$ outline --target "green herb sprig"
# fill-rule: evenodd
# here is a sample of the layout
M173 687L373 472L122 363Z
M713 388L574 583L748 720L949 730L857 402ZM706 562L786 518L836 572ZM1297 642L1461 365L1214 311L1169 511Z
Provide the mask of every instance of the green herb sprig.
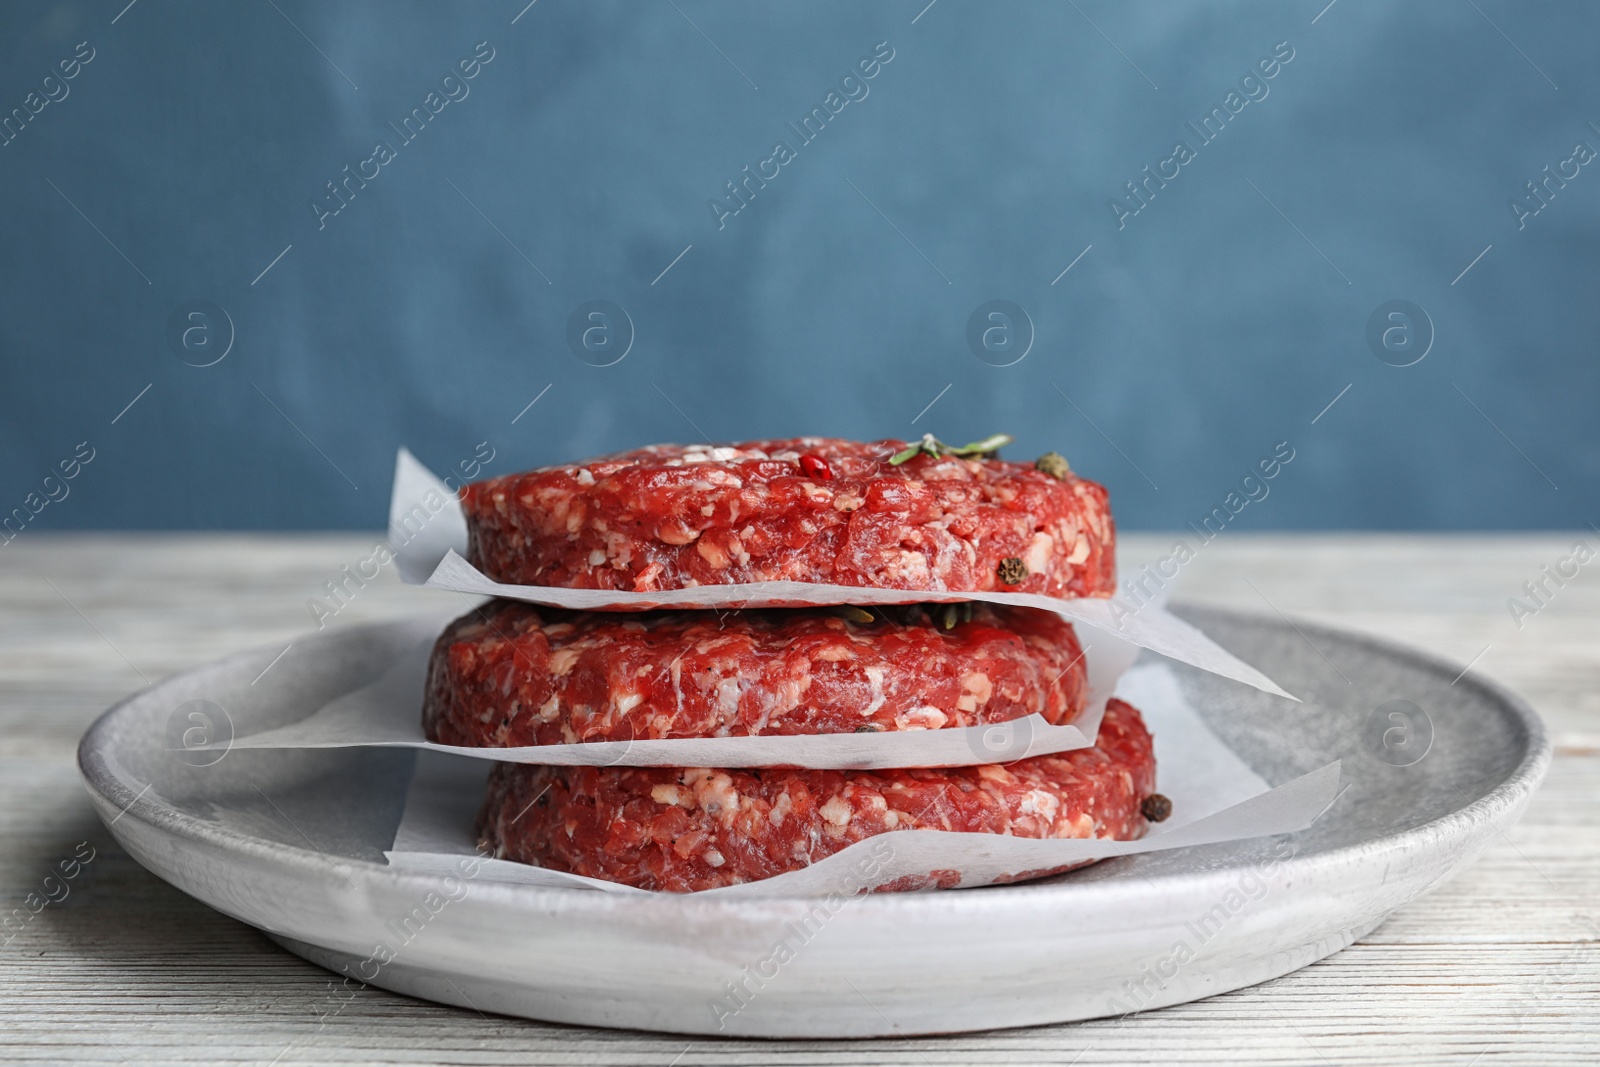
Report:
M1014 439L1010 434L992 434L980 440L957 447L948 445L938 440L931 434L924 434L920 441L891 457L888 462L892 466L898 466L921 454L936 458L946 456L969 458L992 458L999 449L1012 443Z

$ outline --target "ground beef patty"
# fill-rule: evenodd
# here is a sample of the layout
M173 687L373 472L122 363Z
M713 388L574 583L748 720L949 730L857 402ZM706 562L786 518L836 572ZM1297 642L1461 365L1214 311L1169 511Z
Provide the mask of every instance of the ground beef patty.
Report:
M681 892L708 889L767 878L807 866L868 837L901 829L937 829L1043 838L1139 838L1147 828L1140 804L1154 791L1155 770L1151 739L1136 709L1112 699L1095 747L995 766L877 771L571 768L501 763L494 767L477 827L482 846L498 857L654 890Z
M896 467L886 461L905 445L894 439L867 444L823 437L749 442L729 447L665 445L468 484L461 494L469 533L468 559L495 581L549 586L654 591L704 585L779 580L899 589L1031 592L1061 597L1108 596L1114 592L1114 531L1105 488L1067 472L1059 456L1041 465L921 454Z
M1052 723L1069 724L1084 707L1086 680L1083 654L1070 624L1052 612L978 604L881 608L874 614L852 609L583 613L500 600L490 602L451 623L435 644L425 689L424 726L429 740L452 745L500 747L594 741L746 735L781 735L959 727L1010 720L1036 712ZM871 623L846 619L841 611L874 618Z

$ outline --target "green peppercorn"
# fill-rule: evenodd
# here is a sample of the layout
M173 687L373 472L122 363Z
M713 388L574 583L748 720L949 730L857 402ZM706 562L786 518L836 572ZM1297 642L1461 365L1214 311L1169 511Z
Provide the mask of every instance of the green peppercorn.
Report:
M1069 464L1063 456L1056 452L1050 451L1041 456L1036 460L1034 465L1036 469L1059 480L1064 480L1071 472Z

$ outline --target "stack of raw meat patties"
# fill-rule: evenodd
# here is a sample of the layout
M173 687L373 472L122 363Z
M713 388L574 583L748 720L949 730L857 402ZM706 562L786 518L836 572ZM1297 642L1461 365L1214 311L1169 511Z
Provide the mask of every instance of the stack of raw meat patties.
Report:
M473 483L462 491L471 563L500 583L641 592L778 580L894 590L1027 592L1062 598L1111 596L1114 588L1114 529L1104 487L1074 475L1054 452L1031 464L1001 461L996 438L955 449L927 437L917 444L812 438L750 442L726 447L665 445ZM937 730L1005 722L1035 713L1054 725L1073 723L1087 702L1084 653L1070 623L1050 611L977 602L867 606L581 612L494 599L452 623L438 640L429 668L423 716L429 740L450 745L498 747L647 739ZM483 847L502 858L653 890L686 892L754 881L806 867L872 835L916 828L1036 837L1136 839L1161 812L1150 736L1135 708L1113 698L1092 747L998 764L889 770L589 767L496 763L476 828ZM891 888L955 884L958 872L938 872Z

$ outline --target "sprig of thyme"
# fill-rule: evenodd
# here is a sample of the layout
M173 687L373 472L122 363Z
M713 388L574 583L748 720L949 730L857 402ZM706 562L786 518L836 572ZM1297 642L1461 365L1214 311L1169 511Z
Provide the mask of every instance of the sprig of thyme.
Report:
M898 466L921 454L936 458L947 456L970 458L991 458L1001 448L1013 442L1014 438L1008 434L993 434L978 441L957 447L948 445L938 440L931 434L925 433L920 441L891 457L888 462L893 466Z

